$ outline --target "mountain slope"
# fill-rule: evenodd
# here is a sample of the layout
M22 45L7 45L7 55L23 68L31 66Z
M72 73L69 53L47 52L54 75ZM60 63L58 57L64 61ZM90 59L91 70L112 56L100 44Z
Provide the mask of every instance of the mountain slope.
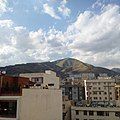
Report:
M71 58L66 58L64 59L63 59L51 62L34 63L19 64L10 66L2 67L1 66L0 70L4 70L8 73L6 74L13 75L19 75L20 73L24 73L31 72L29 73L36 72L44 72L46 70L52 70L56 72L57 74L58 75L62 77L66 76L69 73L74 73L72 74L87 72L87 73L91 72L96 74L103 73L107 73L109 75L114 75L119 74L111 70L104 68L100 67L96 67L92 65L85 63L82 62L78 60Z
M111 70L116 72L119 73L120 73L120 68L112 68Z

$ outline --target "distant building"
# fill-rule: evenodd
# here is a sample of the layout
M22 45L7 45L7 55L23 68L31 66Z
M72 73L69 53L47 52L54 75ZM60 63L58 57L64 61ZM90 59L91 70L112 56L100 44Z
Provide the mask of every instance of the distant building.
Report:
M95 103L95 102L99 102L103 101L109 104L109 103L114 104L116 99L115 92L115 83L116 85L115 79L114 79L107 77L100 77L99 79L91 80L87 80L83 81L85 82L85 92L86 100L87 100L91 101Z
M62 104L63 116L63 120L71 120L71 106L74 105L74 101L68 99L68 96L63 96L63 97L62 101L63 99Z
M120 106L119 108L115 107L82 107L72 106L71 109L71 120L120 120Z
M64 96L68 96L68 99L71 100L76 101L74 102L80 101L85 99L84 88L82 85L78 84L77 85L73 84L66 84L61 86L62 91L62 95Z
M76 105L71 107L71 120L120 120L120 86L119 84L116 84L116 80L114 78L102 76L100 77L97 78L99 79L89 80L84 80L85 92L85 97L86 99L81 105L77 104Z
M95 79L95 74L93 73L80 73L72 74L72 73L68 75L70 76L66 79L71 80L80 80L87 79L92 80L90 79Z
M20 74L21 77L25 77L31 79L29 80L33 82L37 85L35 86L43 86L43 87L47 86L48 88L52 88L59 89L59 84L60 80L59 82L59 77L56 76L56 73L50 70L46 70L48 71L45 71L45 73L28 73Z
M118 84L116 84L115 87L115 92L117 105L118 106L120 107L120 83Z

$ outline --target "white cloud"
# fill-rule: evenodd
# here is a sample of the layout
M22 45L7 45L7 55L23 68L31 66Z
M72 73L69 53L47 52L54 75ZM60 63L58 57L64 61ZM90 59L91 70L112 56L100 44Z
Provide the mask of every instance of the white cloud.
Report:
M66 57L74 57L85 62L90 63L96 65L108 67L120 67L120 60L119 62L120 56L120 21L119 23L120 17L120 7L116 5L108 5L104 7L103 7L100 13L98 14L93 13L95 12L90 11L86 11L80 14L77 18L75 22L68 26L67 30L64 32L57 30L54 28L50 28L47 32L42 29L40 29L36 31L28 31L25 27L21 26L15 26L15 24L10 20L1 20L0 23L0 66L3 65L26 62L33 62L37 61L38 62L42 61L53 60Z
M13 9L8 7L8 1L6 0L0 0L0 15L4 13L9 11L12 12L13 10Z
M52 9L54 8L48 5L49 4L44 4L43 7L44 14L45 13L56 19L61 19L56 13L54 9Z
M63 16L68 17L70 16L71 12L71 10L67 7L66 6L67 2L68 1L64 0L59 4L61 4L58 8L58 10Z
M7 5L7 0L0 0L0 13L6 12L7 10L7 6L6 3Z
M3 27L11 27L13 25L13 21L8 19L9 20L0 20L0 26Z
M81 59L86 62L88 62L94 64L100 65L108 67L113 66L117 63L119 63L117 67L120 67L120 64L117 59L119 58L120 60L120 46L119 48L120 42L120 24L119 19L120 21L120 15L119 10L120 12L120 7L116 5L108 5L104 7L103 7L100 14L99 15L95 14L94 13L89 11L85 11L85 12L80 14L77 19L75 23L74 23L68 27L67 34L69 34L68 38L72 41L69 45L70 48L74 57ZM107 61L106 63L104 62ZM112 61L114 62L109 62ZM113 52L114 50L114 54Z

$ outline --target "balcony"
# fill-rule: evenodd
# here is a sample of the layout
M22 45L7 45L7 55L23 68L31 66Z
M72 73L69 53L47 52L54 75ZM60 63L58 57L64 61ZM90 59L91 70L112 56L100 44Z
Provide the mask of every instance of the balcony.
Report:
M17 100L0 100L0 120L2 117L2 120L6 118L12 118L12 119L16 118L17 114Z

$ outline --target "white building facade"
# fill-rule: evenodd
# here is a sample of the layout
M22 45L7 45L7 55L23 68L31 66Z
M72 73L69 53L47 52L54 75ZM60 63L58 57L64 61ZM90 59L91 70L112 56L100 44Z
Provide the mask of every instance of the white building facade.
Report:
M116 99L115 91L115 87L116 83L114 79L110 78L98 78L100 79L90 80L86 80L84 81L85 85L85 92L86 100L94 101L98 102L100 101L101 103L101 101L114 103Z
M120 108L114 107L105 107L107 108L103 107L79 107L73 106L75 107L71 107L71 116L72 120L120 120Z
M47 86L49 88L59 89L59 77L56 76L56 73L50 70L46 70L48 71L45 71L45 73L26 73L20 74L20 77L25 77L31 79L29 80L35 83L36 83L37 87L38 85L41 86L46 87Z
M23 91L22 96L0 96L0 109L2 106L2 104L4 104L4 108L2 112L4 112L4 115L3 113L1 117L0 115L0 120L62 120L62 94L61 90L45 89L33 88L29 88L31 89L23 89ZM11 113L11 109L12 111Z

